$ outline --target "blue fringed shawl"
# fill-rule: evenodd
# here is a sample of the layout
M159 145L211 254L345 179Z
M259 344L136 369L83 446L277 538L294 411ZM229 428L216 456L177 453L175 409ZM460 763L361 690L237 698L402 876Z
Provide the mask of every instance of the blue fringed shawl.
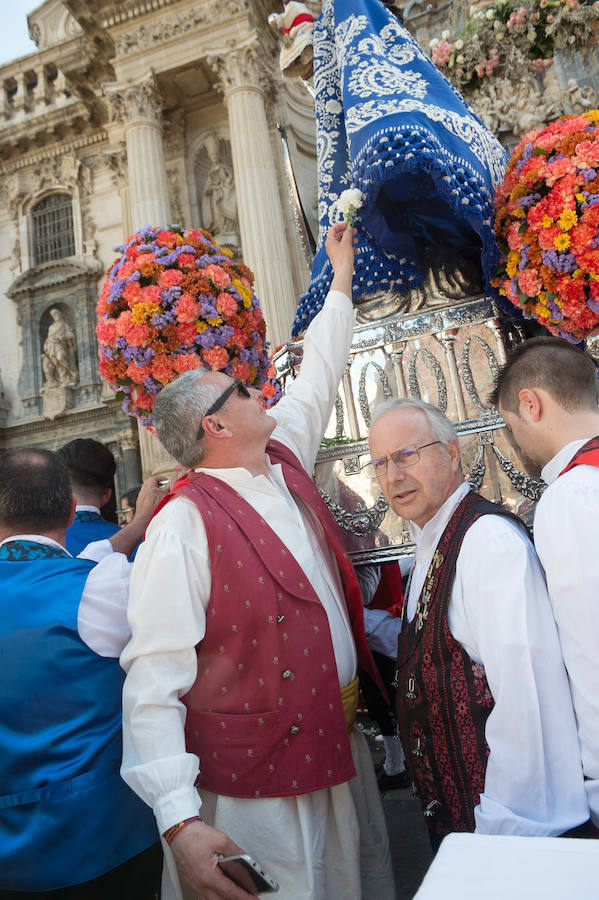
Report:
M495 187L502 179L507 159L505 151L390 11L378 0L326 0L315 27L314 42L319 194L319 240L309 288L300 300L293 328L293 336L304 330L321 307L333 276L323 244L330 226L342 217L332 206L344 189L358 187L366 197L358 219L358 251L353 296L367 296L392 287L400 293L418 285L424 278L418 267L417 247L422 243L454 248L479 248L486 285L494 274L499 254L494 237L492 199Z

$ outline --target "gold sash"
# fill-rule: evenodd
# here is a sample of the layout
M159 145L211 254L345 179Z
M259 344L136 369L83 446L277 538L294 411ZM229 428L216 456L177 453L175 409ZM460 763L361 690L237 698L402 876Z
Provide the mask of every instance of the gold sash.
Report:
M359 694L359 679L357 674L353 681L341 689L341 693L346 722L349 732L355 724L358 706Z

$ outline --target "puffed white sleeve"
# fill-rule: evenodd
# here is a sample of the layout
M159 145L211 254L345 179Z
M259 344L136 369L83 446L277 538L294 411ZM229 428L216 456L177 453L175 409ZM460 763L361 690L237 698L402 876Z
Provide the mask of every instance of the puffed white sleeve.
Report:
M304 338L302 363L297 377L288 384L286 393L270 413L276 419L277 425L272 437L289 447L295 454L308 472L312 471L320 442L328 424L353 338L355 314L350 298L338 291L330 291L321 310L309 325Z
M194 683L197 669L196 646L205 634L205 612L210 596L211 578L207 544L202 518L195 506L184 498L174 498L151 522L133 565L128 614L132 636L121 657L121 664L127 673L123 691L123 760L121 774L126 783L153 808L161 834L178 821L197 815L201 802L194 785L199 771L198 757L185 751L185 732L186 708L180 699Z

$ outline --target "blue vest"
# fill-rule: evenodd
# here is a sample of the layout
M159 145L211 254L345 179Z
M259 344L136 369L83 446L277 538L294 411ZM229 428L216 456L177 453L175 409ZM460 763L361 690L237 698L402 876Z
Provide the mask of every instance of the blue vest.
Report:
M58 557L31 559L0 559L0 806L0 890L47 891L82 883L104 874L147 848L159 838L152 811L125 785L119 774L122 751L121 728L121 693L124 675L116 659L100 657L87 647L77 633L77 613L84 585L94 562L70 558L58 552Z
M74 523L67 529L65 546L73 556L77 556L89 543L109 538L119 530L119 526L104 519L98 514L84 510L76 511Z

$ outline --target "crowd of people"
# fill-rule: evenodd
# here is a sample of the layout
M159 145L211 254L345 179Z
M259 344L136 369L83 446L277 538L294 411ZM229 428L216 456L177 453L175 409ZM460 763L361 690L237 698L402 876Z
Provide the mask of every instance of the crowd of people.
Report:
M0 899L41 898L136 900L196 898L238 900L251 896L219 867L220 858L249 853L289 900L392 900L396 895L388 836L379 791L388 778L414 782L434 849L453 831L545 837L595 837L599 820L599 624L593 536L599 500L599 415L596 367L580 350L552 337L520 344L500 373L493 397L522 460L549 484L536 510L534 542L520 519L474 492L464 477L455 427L438 409L420 400L395 397L372 415L367 472L377 481L394 513L412 524L417 553L404 589L397 564L356 574L344 548L342 533L310 477L352 342L354 230L342 224L332 227L325 245L335 273L326 302L305 333L302 368L277 406L264 412L257 392L223 373L195 369L180 376L157 395L153 416L160 441L185 472L168 491L153 477L122 497L118 528L113 458L92 440L74 440L56 453L37 449L11 449L0 454L0 673L4 687L0 702ZM377 701L387 757L377 782L367 741L356 726L360 684Z

